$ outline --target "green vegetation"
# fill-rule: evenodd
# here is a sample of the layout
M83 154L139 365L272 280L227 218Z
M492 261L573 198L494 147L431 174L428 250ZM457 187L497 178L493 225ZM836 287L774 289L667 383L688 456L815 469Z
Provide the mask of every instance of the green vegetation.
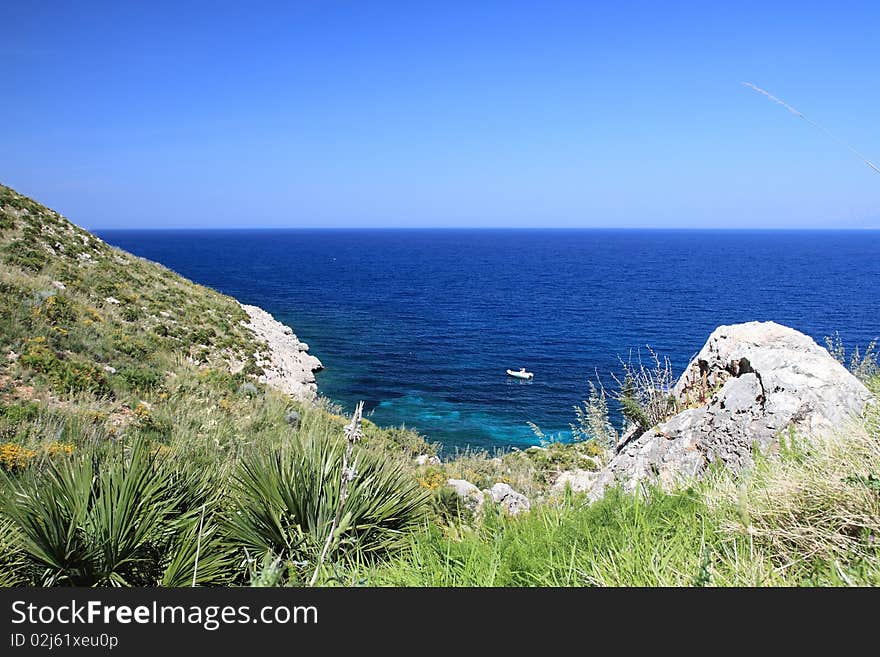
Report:
M199 509L209 503L211 492L204 474L182 472L167 459L150 452L141 441L129 453L117 458L101 450L87 449L29 468L17 477L3 476L6 499L5 514L19 534L17 557L21 565L15 569L25 581L45 585L105 586L109 585L142 586L158 583L183 582L181 572L192 577L192 551L199 536L206 549L195 581L204 584L222 581L224 553L210 545L217 533L212 525L199 529Z
M720 471L692 488L667 493L653 488L645 496L614 491L592 505L582 497L570 495L558 502L540 504L525 516L511 517L490 510L481 524L431 528L411 539L408 552L377 567L361 567L348 574L347 584L362 581L372 585L421 586L714 586L880 585L880 495L877 484L880 461L880 412L874 408L865 424L816 444L790 443L779 458L760 461L749 475L738 479Z
M233 541L254 554L272 553L294 563L308 563L326 542L340 499L343 443L322 433L311 435L301 434L279 449L253 453L243 459L233 477L234 510L227 518L228 532ZM334 544L335 556L352 555L368 559L393 551L424 521L429 495L399 463L387 462L376 452L360 451L350 465L355 475L341 510L342 521L336 533L343 538Z
M864 421L822 441L783 440L780 453L739 478L720 471L687 489L629 494L615 489L598 503L570 493L551 493L551 486L563 470L598 470L625 430L608 422L609 398L635 426L650 427L675 410L668 394L672 379L666 363L654 356L650 365L629 361L613 393L595 385L574 415L573 444L545 437L542 447L504 453L464 452L442 462L429 459L417 467L414 457L435 455L438 447L404 428L382 429L364 419L358 444L344 441L347 418L331 403L301 404L260 383L256 353L264 349L241 324L246 316L235 300L188 281L162 267L113 248L32 201L0 185L0 585L229 586L304 585L316 574L318 585L514 586L581 585L880 585L880 408L872 407ZM475 515L446 484L449 478L466 479L482 489L502 481L532 499L532 511L513 517L487 502ZM847 357L839 338L830 350L880 393L875 349Z

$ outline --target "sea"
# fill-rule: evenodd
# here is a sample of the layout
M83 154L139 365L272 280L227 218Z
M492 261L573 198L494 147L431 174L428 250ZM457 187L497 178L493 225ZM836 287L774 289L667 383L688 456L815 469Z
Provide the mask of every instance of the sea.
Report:
M567 440L576 405L588 396L590 380L611 386L623 360L650 358L650 350L667 359L679 374L718 325L769 319L798 329L824 345L824 338L838 331L846 347L865 346L880 333L880 231L565 230L336 230L97 231L107 242L164 265L194 281L263 308L291 327L326 367L318 375L319 393L349 410L361 399L371 419L382 426L406 426L441 444L445 454L467 449L510 449L540 443L529 423L537 425L548 439ZM506 375L507 368L532 371L535 377L527 382Z

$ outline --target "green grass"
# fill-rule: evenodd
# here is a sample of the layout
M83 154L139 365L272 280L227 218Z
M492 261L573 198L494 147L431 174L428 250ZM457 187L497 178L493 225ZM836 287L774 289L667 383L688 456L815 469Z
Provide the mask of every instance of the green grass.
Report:
M376 585L413 586L496 586L691 585L699 577L703 563L703 548L714 541L718 526L700 496L692 491L671 495L654 490L647 499L615 491L591 506L577 497L559 505L544 504L525 516L513 518L491 512L479 527L448 532L434 527L412 539L409 551L405 556L359 576Z

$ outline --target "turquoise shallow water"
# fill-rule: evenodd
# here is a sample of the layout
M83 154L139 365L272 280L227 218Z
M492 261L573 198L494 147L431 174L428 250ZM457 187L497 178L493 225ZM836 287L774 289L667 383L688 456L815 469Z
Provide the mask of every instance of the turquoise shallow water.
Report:
M679 372L717 325L753 320L772 320L795 327L821 342L823 336L839 330L847 344L866 344L880 333L880 231L405 231L289 231L108 231L100 234L106 241L163 264L196 281L262 307L292 327L327 367L318 378L321 393L350 407L361 398L377 423L415 427L450 450L464 446L491 447L523 446L537 442L526 421L536 422L545 432L565 434L573 406L586 395L588 378L619 370L618 358L645 344L668 356ZM508 378L504 370L521 366L535 373L533 382Z

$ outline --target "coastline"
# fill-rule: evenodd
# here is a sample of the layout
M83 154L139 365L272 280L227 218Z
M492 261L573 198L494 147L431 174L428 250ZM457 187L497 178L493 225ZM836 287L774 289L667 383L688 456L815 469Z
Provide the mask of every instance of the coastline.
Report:
M317 385L314 373L323 369L322 361L308 352L308 344L298 339L292 328L276 320L270 313L259 307L238 302L249 318L249 322L242 321L241 325L249 329L257 339L266 345L266 350L254 353L257 366L263 370L263 374L258 375L258 380L303 402L314 402L317 398Z

